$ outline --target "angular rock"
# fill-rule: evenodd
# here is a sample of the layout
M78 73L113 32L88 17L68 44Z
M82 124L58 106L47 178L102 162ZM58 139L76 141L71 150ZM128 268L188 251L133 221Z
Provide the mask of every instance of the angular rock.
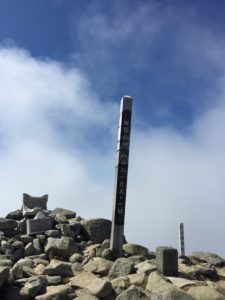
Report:
M148 300L149 298L144 291L140 288L133 285L132 286L128 288L128 289L124 291L119 295L117 296L116 300Z
M47 275L54 276L68 277L73 276L72 267L71 269L72 265L73 264L62 261L61 261L54 259L52 259L50 263L45 269L44 273Z
M64 216L68 219L75 218L76 216L76 212L69 210L61 208L57 208L53 210L52 210L50 214L51 216L55 217L57 213L58 214Z
M120 294L130 286L130 282L127 276L122 276L117 278L116 278L112 280L111 281L112 288L115 294L118 295Z
M77 262L82 263L82 262L84 259L84 258L81 254L77 253L73 254L69 259L69 260L72 264L73 263Z
M136 265L135 264L135 269L138 274L144 274L148 275L153 272L157 270L155 265L153 265L151 261L146 260L146 261L139 263Z
M18 224L15 220L11 219L0 218L0 230L4 230L16 228L18 225Z
M25 294L29 295L30 297L34 297L40 293L42 290L42 293L45 287L45 283L44 280L40 277L34 277L32 278L31 278L27 281L22 289L22 293Z
M194 297L194 299L199 300L224 300L225 298L225 296L214 289L210 287L204 286L197 286L193 287L190 287L192 288L188 289L187 293Z
M199 262L205 262L209 264L217 267L221 267L225 266L225 260L216 254L208 252L193 252L190 257Z
M11 212L7 214L6 219L19 220L21 220L23 218L22 211L20 209L16 209L18 210Z
M98 274L103 276L107 276L109 272L110 269L112 268L113 262L110 261L100 257L95 257L86 264L85 263L84 267L83 267L85 271L94 272L92 273Z
M137 255L142 255L146 257L148 256L148 252L149 252L147 248L137 244L133 244L128 243L124 244L123 245L123 252L128 255L130 256Z
M111 283L103 279L97 277L97 276L90 272L84 272L80 274L79 274L69 280L72 287L79 288L85 288L89 290L91 294L92 294L98 297L102 298L106 297L110 295L112 291L112 288Z
M7 282L9 277L10 271L9 267L0 266L0 288Z
M61 276L48 276L47 274L46 278L47 282L47 285L58 285L62 283L62 279Z
M66 236L74 238L75 237L75 233L70 229L70 225L68 224L60 224L61 226L61 232L63 236Z
M97 297L90 294L85 294L87 295L82 295L75 298L75 300L99 300L99 298L97 298Z
M0 259L0 266L9 267L11 267L13 265L13 261L9 259Z
M158 299L162 300L173 299L192 300L196 299L190 295L186 293L182 290L173 285L170 281L163 276L157 272L154 272L149 275L147 285L145 290L151 293L151 300L154 299Z
M168 277L166 278L170 280L169 281L173 283L173 285L174 285L179 288L184 289L189 288L193 286L195 286L198 284L195 281L183 278L173 277Z
M53 230L49 230L45 232L45 235L48 237L59 237L60 235L60 234L59 230L57 230L51 229Z
M24 255L26 256L30 256L34 254L35 249L33 243L31 242L29 242L25 247Z
M71 298L69 295L74 293L73 289L70 287L66 285L59 285L55 286L48 286L47 289L46 293L35 297L35 300L62 300L71 300Z
M69 257L73 254L78 251L78 248L76 243L72 238L68 237L54 238L50 237L47 239L47 243L45 247L45 252L51 256Z
M36 238L33 240L34 254L37 255L42 253L42 248L40 242L38 238Z
M111 280L118 277L125 276L132 273L134 269L134 263L128 258L118 258L114 263L112 267L109 272L108 278Z
M81 222L83 233L85 236L87 240L91 240L94 243L102 243L105 239L109 239L110 238L111 230L111 221L110 221L106 219L98 218L99 219L94 219L82 220Z

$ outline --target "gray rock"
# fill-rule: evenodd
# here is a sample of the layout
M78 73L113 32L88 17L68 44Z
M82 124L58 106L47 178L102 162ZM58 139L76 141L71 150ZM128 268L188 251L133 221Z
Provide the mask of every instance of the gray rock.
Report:
M111 294L112 290L111 283L108 281L104 279L98 278L97 276L90 272L83 272L70 279L70 282L71 286L77 288L85 288L89 290L91 294L92 294L100 298L107 298Z
M142 255L146 257L148 256L148 252L149 252L147 248L140 245L127 243L125 244L123 244L123 252L128 255L130 256L137 255Z
M57 286L48 286L45 294L39 295L35 297L35 300L71 300L71 298L69 295L74 293L73 289L69 286L65 285L59 285Z
M76 212L69 210L61 208L57 208L53 210L52 210L50 214L50 215L54 217L58 214L64 216L68 219L75 218L76 216Z
M72 264L73 263L77 262L82 263L82 262L84 259L84 258L81 254L77 253L73 254L69 259L69 260Z
M78 251L78 248L76 243L72 238L68 237L54 238L50 237L47 239L47 243L45 247L45 252L51 256L55 256L66 257L68 258L73 254Z
M59 237L60 235L60 234L59 230L49 230L45 232L45 235L48 237Z
M91 260L83 267L85 271L94 272L92 273L98 274L102 276L107 276L109 272L110 269L112 268L113 262L110 261L100 257L96 257Z
M13 261L9 259L0 259L0 266L9 267L11 267L13 265Z
M112 260L113 258L113 254L111 250L112 249L106 248L108 249L104 249L102 252L102 257L108 260Z
M67 262L61 261L54 259L52 259L50 263L45 269L45 273L46 275L55 276L68 277L73 276L72 268L72 264Z
M60 224L61 230L62 235L65 236L71 237L73 238L75 237L75 233L70 229L70 225L68 224Z
M56 214L56 216L54 218L56 223L61 224L68 224L68 220L67 220L66 216L60 214ZM60 226L56 226L57 229L61 229L61 227Z
M13 248L12 244L11 244L8 242L4 240L2 240L1 243L2 253L6 255L12 255L13 253L14 248Z
M4 230L16 228L18 225L18 224L15 220L11 219L0 218L0 230Z
M124 291L119 295L117 296L116 300L147 300L149 299L144 291L140 288L133 285L128 288L128 289Z
M9 267L1 266L0 267L0 288L7 282L9 277L10 271Z
M22 289L22 293L24 294L28 294L30 297L34 297L39 294L39 293L44 291L45 285L45 284L44 280L40 277L32 277L31 279L30 277L28 281L27 281Z
M15 210L17 211L9 212L11 213L7 214L6 219L19 220L21 220L23 218L22 211L19 209Z
M98 218L100 219L93 219L83 220L82 219L81 224L83 228L83 233L87 239L91 240L94 243L102 243L105 239L109 239L110 238L111 230L111 221L110 221L106 219Z
M73 221L69 220L69 224L72 231L74 232L75 236L78 236L80 234L81 228L81 223L76 221Z
M36 254L37 255L42 253L43 252L42 249L41 245L38 238L35 238L33 241L34 250L34 254Z
M23 234L22 236L21 234L19 238L21 242L25 245L26 245L31 242L32 242L34 238L33 237L26 234Z
M156 266L151 263L152 262L147 260L145 261L140 263L136 265L135 266L136 272L139 274L144 274L148 275L153 272L156 271Z
M108 278L111 280L118 277L125 276L132 273L134 269L134 263L128 258L118 258L114 263L112 267L109 272Z
M199 262L207 263L214 266L219 267L225 266L225 260L216 254L208 252L195 252L191 253L191 258L195 258L193 259Z
M24 255L27 256L33 255L35 250L34 246L32 242L29 242L25 247Z
M62 283L62 280L61 276L51 276L47 275L47 277L46 275L47 285L58 285Z

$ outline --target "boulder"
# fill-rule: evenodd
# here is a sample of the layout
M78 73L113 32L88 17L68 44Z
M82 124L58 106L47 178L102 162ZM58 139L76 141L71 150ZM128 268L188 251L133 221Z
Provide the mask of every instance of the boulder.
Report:
M92 273L98 274L103 276L107 276L113 264L114 263L110 261L100 257L96 257L92 259L88 262L88 263L83 266L85 267L83 267L85 271L94 272Z
M174 299L188 300L192 300L196 299L194 298L190 295L186 293L182 290L173 285L169 280L157 272L154 272L149 275L146 287L146 291L150 292L151 294L151 300L158 300L156 299L165 300Z
M4 230L16 228L18 224L16 221L17 220L2 218L0 218L0 230Z
M121 257L123 258L119 258L114 262L112 267L109 272L108 278L111 280L118 277L125 276L132 273L134 269L134 263L129 258L125 258Z
M34 297L39 294L39 293L44 291L45 287L45 281L40 277L33 277L31 278L27 281L22 289L22 294L26 294L30 296L30 297Z
M110 238L111 230L111 221L110 221L106 219L99 218L97 219L92 219L82 220L81 223L83 231L83 233L87 240L91 240L94 244L101 243L106 239L108 239Z
M144 291L140 288L133 285L128 288L128 289L124 291L119 295L117 296L116 300L148 300L149 298Z
M45 248L45 252L51 256L57 256L64 257L68 258L69 257L73 254L78 251L78 248L76 242L70 237L66 237L64 236L60 238L55 238L49 237L47 240L47 242Z
M199 300L224 300L225 298L225 296L214 289L215 288L204 286L196 286L188 289L187 293L194 297L194 299Z
M73 276L73 273L71 268L73 264L66 262L54 259L52 259L50 263L45 269L44 273L47 275L54 276L68 277Z
M83 272L70 279L70 283L72 287L77 288L85 288L89 290L91 294L92 294L98 297L102 298L106 297L110 295L112 291L112 287L110 282L104 279L98 278L97 276L90 272Z
M71 298L69 295L74 293L74 291L70 286L64 285L59 285L55 286L48 286L45 294L40 295L35 297L35 300L51 300L55 299L60 300L58 299L67 300L71 300Z
M156 266L152 264L152 262L147 260L143 262L141 262L135 265L135 269L138 274L144 274L148 275L153 272L156 271Z
M0 267L0 288L7 282L9 277L10 271L9 267L1 266Z
M142 255L146 257L148 256L148 252L149 252L147 248L137 244L133 244L128 243L124 244L123 245L123 252L128 255L130 256L137 255Z
M192 253L191 254L191 258L199 262L207 263L214 266L219 267L225 266L225 260L216 254L208 252L194 252Z
M23 217L22 211L20 209L16 209L18 210L11 212L7 214L6 219L19 220L21 220Z
M68 219L75 218L76 216L76 212L69 210L61 208L57 208L53 210L52 210L50 214L50 216L56 217L55 216L58 214L62 216L64 216Z

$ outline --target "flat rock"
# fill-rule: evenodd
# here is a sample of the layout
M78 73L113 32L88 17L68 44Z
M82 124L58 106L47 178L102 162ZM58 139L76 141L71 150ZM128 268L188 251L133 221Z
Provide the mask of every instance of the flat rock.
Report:
M70 300L69 296L68 295L73 293L74 291L70 286L64 285L59 285L57 286L48 286L47 289L46 293L35 297L35 300L50 300L57 299Z
M186 293L182 290L173 285L168 279L157 272L154 272L149 275L147 284L146 289L146 290L152 294L151 299L155 300L159 299L166 300L172 299L187 300L192 300L196 299L194 298L190 295Z
M90 272L84 272L80 274L79 274L69 280L72 287L79 288L85 288L89 290L91 294L92 294L98 297L102 298L106 297L110 295L112 291L112 287L110 282L106 280L100 278Z
M98 274L103 276L107 276L113 264L113 262L100 257L95 257L86 264L83 267L85 271L94 272L92 273Z
M22 211L20 209L16 209L18 210L11 212L7 214L6 219L19 220L21 220L23 218Z
M71 268L72 266L72 264L67 262L61 261L54 259L52 259L49 265L45 268L44 272L46 275L55 276L68 277L73 276L73 273Z
M119 295L117 296L116 300L148 300L149 298L144 291L140 288L133 285L128 288L128 289L124 291Z
M216 254L208 252L195 252L191 253L191 258L195 258L193 259L196 260L200 262L205 262L211 265L220 267L225 266L225 260Z
M194 297L194 299L199 300L224 300L225 298L225 296L214 289L210 287L204 286L195 286L197 287L192 287L189 289L188 289L187 293Z
M146 257L148 256L148 252L149 252L147 248L137 244L133 244L128 243L124 244L123 245L123 252L128 255L130 256L137 255L142 255Z
M17 227L18 223L17 224L16 220L3 218L0 218L0 230L12 229Z
M50 255L57 256L65 257L69 257L73 254L78 251L78 248L76 242L70 237L66 237L64 236L60 238L54 238L50 237L47 239L47 243L45 247L45 252Z
M92 219L82 220L81 222L82 228L84 232L82 233L85 235L86 239L90 240L94 243L102 243L105 239L109 239L110 238L111 230L111 221L101 218L97 218L99 219Z
M152 264L152 262L147 260L146 261L139 263L135 265L135 269L138 274L144 274L148 275L153 272L156 271L156 266Z
M61 276L49 276L47 275L46 277L47 285L58 285L62 283L62 279Z
M7 282L9 277L10 271L9 267L1 266L0 267L0 288Z
M56 217L55 216L58 214L64 216L68 219L75 218L76 216L76 212L66 209L62 208L57 208L53 210L52 210L50 214L50 216Z
M173 283L176 287L181 288L181 289L189 287L195 286L198 284L195 281L183 278L173 277L168 277L166 278L170 280L169 281Z
M108 277L110 280L114 279L118 277L125 276L132 273L134 269L134 265L133 261L128 258L125 258L121 257L123 258L118 258L113 264L112 268L110 269Z

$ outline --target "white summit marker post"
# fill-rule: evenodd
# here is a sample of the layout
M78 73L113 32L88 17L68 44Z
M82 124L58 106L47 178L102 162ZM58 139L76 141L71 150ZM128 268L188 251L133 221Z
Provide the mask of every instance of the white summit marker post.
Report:
M114 184L113 207L112 225L111 234L110 248L114 257L120 257L122 254L122 249L124 233L125 206L126 200L127 175L128 173L129 148L130 140L131 123L132 105L132 98L129 96L125 96L121 99L120 114L118 133L117 150L116 158L115 179Z
M183 223L181 223L179 224L179 228L180 244L180 254L181 256L185 256L185 251L184 236L184 227Z

